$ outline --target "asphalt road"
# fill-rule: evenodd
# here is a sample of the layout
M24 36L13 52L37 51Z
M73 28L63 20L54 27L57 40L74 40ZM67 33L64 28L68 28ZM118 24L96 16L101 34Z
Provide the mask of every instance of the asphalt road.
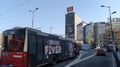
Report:
M105 56L96 56L96 55L88 59L78 63L70 67L115 67L115 63L114 59L112 55L112 53L107 53L107 55Z
M95 51L85 51L84 53L79 56L78 57L78 58L68 60L64 61L58 63L53 66L49 66L49 65L43 67L116 67L116 64L113 55L112 57L112 53L108 52L106 56L97 56L95 55Z

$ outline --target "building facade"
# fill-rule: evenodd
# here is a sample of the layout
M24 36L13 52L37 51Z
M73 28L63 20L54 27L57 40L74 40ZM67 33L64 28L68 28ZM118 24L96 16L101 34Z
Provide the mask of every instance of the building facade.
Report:
M82 22L81 18L74 12L70 12L72 11L68 12L65 16L65 37L71 40L76 41L77 41L77 35L78 37L77 30L77 25Z
M85 32L84 30L84 42L85 44L89 44L91 47L94 41L93 35L94 37L93 32L94 34L93 29L93 25L95 24L92 23L90 23L84 26L84 28Z
M77 25L77 41L82 44L83 44L84 31L84 29L83 29L85 25L84 21L80 23Z
M111 28L111 24L108 22L104 23L106 22L103 23L103 22L99 23L95 23L94 26L94 41L101 46L106 46L113 45L113 43L116 44L119 49L120 49L120 39L119 41L120 37L119 38L120 33L119 35L120 31L119 32L120 28L120 23L112 23L112 28L113 34L112 36Z
M115 36L114 40L115 38L115 43L118 49L120 49L120 26L116 26L114 29L114 38Z
M117 45L118 49L120 49L120 39L119 41L120 37L119 34L120 36L120 30L119 32L120 28L120 23L112 23L112 27L113 35L112 37L111 26L111 25L108 26L106 30L106 34L107 42L105 42L109 45L113 45L113 43Z
M106 41L106 36L104 35L106 31L106 25L105 27L106 23L104 22L96 22L98 23L94 23L94 43L101 45L99 46L104 46L106 44L104 44Z
M114 18L111 18L112 23L120 23L120 18L118 17ZM108 23L110 21L109 17L108 19Z

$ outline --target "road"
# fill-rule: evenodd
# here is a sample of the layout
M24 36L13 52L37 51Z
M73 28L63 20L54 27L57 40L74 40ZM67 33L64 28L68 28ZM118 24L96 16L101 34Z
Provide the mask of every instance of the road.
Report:
M95 51L83 51L83 53L82 54L77 57L79 58L71 59L66 61L60 62L53 66L46 66L49 67L116 67L116 64L114 58L112 54L112 52L107 52L107 55L105 56L96 56Z
M114 59L112 55L112 53L107 53L107 55L105 56L96 56L96 55L88 59L78 63L70 67L115 67L115 63Z

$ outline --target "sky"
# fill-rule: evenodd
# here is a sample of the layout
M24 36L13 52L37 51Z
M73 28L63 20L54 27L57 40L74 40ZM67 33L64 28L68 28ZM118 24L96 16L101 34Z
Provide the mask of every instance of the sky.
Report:
M107 21L108 16L109 18L109 13L108 8L103 7L99 7L102 5L111 6L111 12L112 12L116 11L117 13L111 16L114 18L116 17L120 17L120 10L119 3L120 5L120 0L0 0L0 33L1 33L5 30L15 27L32 27L32 12L28 11L31 10L36 10L34 9L39 8L34 14L34 27L35 29L39 29L44 32L49 33L50 33L50 28L52 28L51 31L52 34L64 35L65 33L65 14L67 14L67 7L72 6L74 7L74 12L78 14L82 20L88 23L91 22L102 22Z

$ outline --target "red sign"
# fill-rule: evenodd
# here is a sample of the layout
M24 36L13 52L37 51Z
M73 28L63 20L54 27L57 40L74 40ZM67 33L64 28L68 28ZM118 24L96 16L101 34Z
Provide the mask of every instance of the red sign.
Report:
M73 6L71 6L67 8L67 12L72 12L73 10Z

